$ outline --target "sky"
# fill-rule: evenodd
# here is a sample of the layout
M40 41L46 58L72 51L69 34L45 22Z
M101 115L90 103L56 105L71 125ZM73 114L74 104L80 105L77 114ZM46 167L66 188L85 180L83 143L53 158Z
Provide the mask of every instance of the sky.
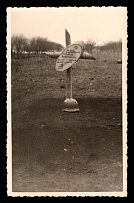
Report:
M38 36L46 38L51 41L62 44L65 48L65 29L67 29L71 36L71 42L74 42L80 40L85 42L91 39L97 43L97 45L100 45L110 41L117 41L123 38L125 31L124 26L126 19L126 11L127 11L125 7L78 7L80 8L74 7L61 7L57 8L51 7L52 8L46 7L42 8L9 8L8 13L9 11L9 18L11 30L11 35L16 35L23 34L27 38L38 37Z

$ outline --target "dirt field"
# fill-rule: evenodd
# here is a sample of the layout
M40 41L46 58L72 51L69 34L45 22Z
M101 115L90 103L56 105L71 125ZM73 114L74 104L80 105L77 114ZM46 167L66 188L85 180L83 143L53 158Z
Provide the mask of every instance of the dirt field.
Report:
M66 72L56 72L55 68L55 60L44 56L39 57L32 57L27 59L17 60L12 60L12 112L12 130L13 162L13 192L76 192L104 192L123 191L122 140L122 69L121 64L109 61L99 61L79 60L73 67L73 95L79 104L80 111L76 113L70 113L62 112L62 106L65 96Z

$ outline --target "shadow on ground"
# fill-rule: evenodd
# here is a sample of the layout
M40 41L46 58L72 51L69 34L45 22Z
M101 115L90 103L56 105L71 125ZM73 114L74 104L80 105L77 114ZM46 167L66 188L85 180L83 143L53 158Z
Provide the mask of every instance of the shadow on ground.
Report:
M121 191L123 190L122 155L122 106L121 99L109 98L88 98L84 99L76 98L79 104L80 112L74 113L70 113L62 112L62 99L55 99L47 98L45 99L35 99L33 104L29 101L24 101L13 109L12 115L13 123L13 130L12 135L13 143L13 192L77 192L104 192Z

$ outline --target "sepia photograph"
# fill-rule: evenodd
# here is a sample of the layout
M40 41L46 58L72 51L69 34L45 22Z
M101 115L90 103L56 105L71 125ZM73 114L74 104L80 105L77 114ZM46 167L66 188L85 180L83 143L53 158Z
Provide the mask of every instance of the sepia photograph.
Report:
M108 196L123 197L127 196L127 36L127 7L110 7L55 7L7 8L7 109L7 195L12 197L17 196L56 196Z

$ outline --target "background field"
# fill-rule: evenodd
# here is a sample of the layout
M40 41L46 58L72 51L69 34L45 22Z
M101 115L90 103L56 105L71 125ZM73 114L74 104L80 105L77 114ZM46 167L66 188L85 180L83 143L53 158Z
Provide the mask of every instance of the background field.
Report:
M82 192L122 191L123 187L122 162L122 68L121 64L117 64L115 60L121 59L121 53L111 53L103 52L94 54L98 61L80 60L73 66L73 95L79 104L80 112L74 113L68 113L62 112L62 105L66 95L66 72L57 72L55 69L55 59L51 59L45 55L33 56L19 60L12 58L11 71L12 114L13 170L13 191L22 192L36 191L41 192L51 191Z

